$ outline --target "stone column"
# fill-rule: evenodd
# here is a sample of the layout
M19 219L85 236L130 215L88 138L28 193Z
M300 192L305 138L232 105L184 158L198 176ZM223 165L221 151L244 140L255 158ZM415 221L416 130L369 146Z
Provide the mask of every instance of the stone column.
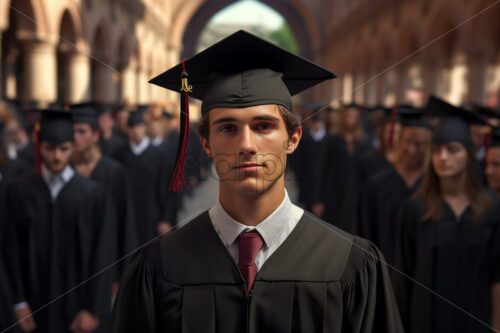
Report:
M91 92L90 59L88 55L82 52L75 51L66 54L66 65L67 67L65 73L66 74L65 81L67 85L64 98L66 102L73 104L74 103L79 103L90 100L91 96Z
M467 101L476 103L483 104L485 97L485 87L487 67L488 61L488 57L486 53L475 52L467 54L467 59L468 73L467 78L468 88Z
M23 95L23 100L37 102L42 105L46 105L57 100L57 60L55 44L42 41L24 41L24 61Z
M146 104L150 102L150 90L151 90L148 83L148 73L145 69L141 68L139 68L136 73L137 73L137 103L140 104Z
M407 80L408 74L408 70L407 66L403 65L399 65L395 70L395 96L396 104L402 104L406 102Z
M115 101L116 88L116 84L113 77L115 72L110 66L105 64L105 62L101 61L94 60L93 69L92 75L94 76L92 80L93 86L92 97L94 101L102 103L111 103Z
M122 102L126 101L134 104L137 102L138 98L137 94L138 92L136 88L137 82L137 72L135 64L130 64L122 71L121 82L121 96Z

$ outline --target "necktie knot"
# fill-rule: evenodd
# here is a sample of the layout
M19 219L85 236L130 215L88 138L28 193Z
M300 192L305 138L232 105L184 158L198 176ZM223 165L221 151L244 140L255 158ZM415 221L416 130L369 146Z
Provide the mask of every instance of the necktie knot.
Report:
M250 231L252 232L242 233L238 238L239 252L239 256L238 265L247 285L247 291L250 290L254 280L257 273L257 267L255 263L255 260L259 251L263 248L264 242L260 234L256 231Z

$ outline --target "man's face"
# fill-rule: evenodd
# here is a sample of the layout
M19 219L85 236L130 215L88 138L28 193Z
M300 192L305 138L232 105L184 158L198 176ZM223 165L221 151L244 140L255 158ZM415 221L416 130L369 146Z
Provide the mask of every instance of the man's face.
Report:
M100 115L98 119L99 127L101 130L105 132L112 129L113 125L113 121L112 116L106 113L101 115Z
M40 144L40 149L41 159L44 165L48 168L50 172L55 173L60 173L68 164L71 156L73 152L73 143L69 141L57 145L42 141Z
M74 124L74 151L77 153L81 153L90 149L93 145L97 143L99 139L99 135L98 131L93 131L91 125L80 123L76 123L78 124Z
M202 143L208 155L213 157L220 187L239 195L254 195L263 193L279 180L283 178L286 162L286 155L292 153L298 145L302 132L300 127L289 139L284 121L277 106L273 105L260 105L244 108L215 108L209 112L209 136L208 141L202 138Z
M497 193L500 193L500 147L492 147L488 149L485 157L486 165L485 172L488 182L490 188Z
M127 127L128 117L129 119L129 113L125 111L121 111L117 113L117 119L116 117L118 129L119 128L122 131L126 131Z
M430 149L431 131L425 128L406 127L402 129L401 137L398 142L398 161L406 168L415 169L424 167L424 162L425 162L427 153Z
M137 144L141 142L145 136L146 134L146 125L144 124L139 124L132 126L128 127L128 136L130 141Z

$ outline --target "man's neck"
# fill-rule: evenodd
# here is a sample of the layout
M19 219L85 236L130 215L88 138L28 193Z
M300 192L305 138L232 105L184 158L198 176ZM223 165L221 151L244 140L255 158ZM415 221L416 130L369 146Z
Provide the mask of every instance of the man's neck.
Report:
M77 171L84 176L88 178L94 169L100 159L101 159L102 155L100 151L95 144L90 147L90 148L80 153L75 153L73 157L73 163Z
M101 134L103 138L103 139L108 140L112 137L113 132L112 128L107 129L103 130L101 128Z
M279 207L285 197L284 178L282 177L272 185L268 190L263 193L254 195L240 195L225 189L224 187L219 184L219 200L225 211L234 219L239 222L248 226L256 226L266 218Z

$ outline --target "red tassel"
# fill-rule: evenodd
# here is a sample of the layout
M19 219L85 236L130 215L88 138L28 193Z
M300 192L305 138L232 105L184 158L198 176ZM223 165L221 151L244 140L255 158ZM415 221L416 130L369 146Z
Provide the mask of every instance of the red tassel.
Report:
M41 162L40 143L40 133L41 127L39 117L36 121L34 131L35 129L35 144L36 164L36 170L38 175L41 175Z
M393 109L391 113L390 130L389 136L389 140L388 144L390 148L392 148L394 143L394 139L395 125L397 117L397 109Z
M184 168L187 150L189 135L189 92L192 91L192 87L188 83L188 75L186 71L185 63L186 59L182 61L183 70L181 77L181 115L180 134L180 138L177 153L176 165L169 185L169 190L176 192L183 192L182 184L183 180L187 188L190 189L184 177Z

